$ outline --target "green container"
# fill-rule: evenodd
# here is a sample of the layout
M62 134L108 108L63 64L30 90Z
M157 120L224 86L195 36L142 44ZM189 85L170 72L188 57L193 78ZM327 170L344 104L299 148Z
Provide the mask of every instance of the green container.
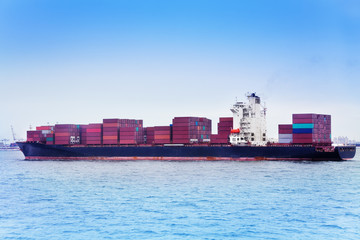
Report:
M314 124L308 123L301 123L299 124L293 124L293 129L308 128L306 129L313 128L314 128Z
M137 126L136 129L137 133L139 130L139 128Z
M203 126L203 130L205 130L205 126Z
M46 141L50 141L48 142L53 141L53 137L48 137L50 138L46 138Z

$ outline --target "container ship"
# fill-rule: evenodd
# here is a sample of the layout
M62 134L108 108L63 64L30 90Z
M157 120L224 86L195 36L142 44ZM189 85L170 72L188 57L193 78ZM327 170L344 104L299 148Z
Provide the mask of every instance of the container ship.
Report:
M27 131L27 141L17 143L27 160L172 160L179 161L194 160L250 161L254 160L331 161L349 160L355 156L356 146L349 146L333 147L331 141L331 115L310 113L306 114L292 114L292 124L278 124L279 141L275 143L268 140L266 129L266 108L261 104L261 100L255 93L247 94L247 102L237 102L231 107L232 117L220 117L218 124L218 134L212 134L212 125L210 119L203 117L175 117L168 126L162 126L144 127L143 120L113 118L109 119L103 119L102 123L91 123L86 125L68 124L57 124L53 126L39 126L34 130Z

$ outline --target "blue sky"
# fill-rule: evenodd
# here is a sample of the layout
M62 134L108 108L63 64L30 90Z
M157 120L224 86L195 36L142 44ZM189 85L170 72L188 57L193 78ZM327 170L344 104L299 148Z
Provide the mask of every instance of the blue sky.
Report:
M291 122L291 114L310 112L332 114L332 136L346 136L360 141L360 95L360 2L351 0L317 0L289 1L283 0L267 1L263 0L241 1L184 0L174 1L80 1L2 0L0 4L0 92L3 101L0 123L0 138L11 138L10 125L13 125L18 137L24 137L30 124L34 126L48 123L78 123L101 122L103 118L111 117L144 119L145 126L169 124L173 116L203 116L212 118L214 128L219 116L231 116L229 109L235 98L243 99L246 92L255 92L263 98L268 109L268 135L276 138L277 124Z

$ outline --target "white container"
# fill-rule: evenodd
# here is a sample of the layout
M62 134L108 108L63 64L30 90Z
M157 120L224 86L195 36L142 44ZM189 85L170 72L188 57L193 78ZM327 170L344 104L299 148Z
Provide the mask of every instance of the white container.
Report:
M279 143L292 143L293 140L291 139L279 139Z
M279 134L279 139L292 139L293 138L293 134Z

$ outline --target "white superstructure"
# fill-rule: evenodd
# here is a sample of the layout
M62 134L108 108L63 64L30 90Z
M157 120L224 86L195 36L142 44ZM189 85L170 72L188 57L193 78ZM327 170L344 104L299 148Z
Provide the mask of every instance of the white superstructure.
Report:
M233 113L233 129L230 135L230 143L233 145L244 145L248 144L255 145L264 145L267 143L266 130L266 108L261 105L260 97L255 95L257 94L253 93L247 95L248 103L242 102L236 102L231 109Z

